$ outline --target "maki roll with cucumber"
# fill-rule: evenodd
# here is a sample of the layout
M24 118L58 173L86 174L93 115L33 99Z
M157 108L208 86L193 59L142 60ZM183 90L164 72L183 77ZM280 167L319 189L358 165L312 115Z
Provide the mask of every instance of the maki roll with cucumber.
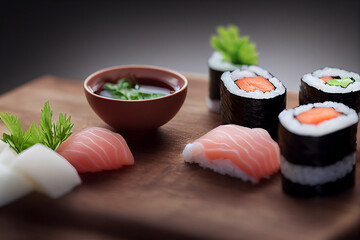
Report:
M331 101L343 103L353 109L358 113L360 112L360 75L356 73L336 68L331 68L327 67L304 75L301 80L300 90L299 97L299 101L301 105L305 104L318 102Z
M206 101L208 106L211 111L218 113L220 112L220 92L219 87L221 75L227 71L233 71L239 68L243 65L258 65L257 57L258 55L255 44L249 42L249 37L240 37L238 29L236 26L229 26L227 29L221 26L217 28L218 36L212 36L210 43L215 50L208 61L210 83L209 81L209 95Z
M358 116L354 110L343 104L327 101L329 102L302 105L293 109L285 110L279 115L280 124L279 129L279 143L281 155L281 162L280 166L282 175L282 187L284 192L290 195L302 197L327 196L338 193L353 186L355 182L356 146L356 139Z
M280 112L284 110L286 106L286 88L278 79L265 70L257 66L251 65L253 66L244 66L232 72L226 72L222 75L220 84L221 100L221 119L223 124L235 124L251 128L262 128L268 131L272 138L277 141L278 124L279 124L278 116Z

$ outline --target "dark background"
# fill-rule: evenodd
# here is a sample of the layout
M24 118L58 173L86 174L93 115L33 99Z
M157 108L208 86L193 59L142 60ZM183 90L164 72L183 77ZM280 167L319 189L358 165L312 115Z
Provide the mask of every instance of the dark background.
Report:
M230 0L214 1L81 1L23 1L1 1L0 12L1 21L0 50L0 94L30 80L45 74L50 74L73 79L83 80L90 74L99 69L116 65L129 64L144 64L157 65L184 72L207 74L207 60L213 51L209 44L209 39L219 25L235 24L239 26L241 35L250 35L250 40L256 43L259 55L259 64L274 74L292 91L297 91L300 77L306 73L325 66L337 67L360 73L360 1L250 1Z

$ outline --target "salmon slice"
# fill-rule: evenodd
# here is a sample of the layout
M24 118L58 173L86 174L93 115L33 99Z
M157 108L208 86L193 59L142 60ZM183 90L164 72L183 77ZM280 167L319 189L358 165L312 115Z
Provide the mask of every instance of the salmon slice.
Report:
M247 92L249 92L259 90L263 92L268 92L275 89L275 88L271 82L267 79L263 77L259 76L255 76L257 77L246 77L236 80L235 83L237 84L239 88Z
M312 124L316 125L324 121L332 119L337 117L343 114L338 112L333 108L331 107L316 107L297 115L296 118L300 123L305 124Z
M72 135L64 142L60 146L57 151L61 155L73 165L79 173L92 172L96 172L104 170L113 170L118 169L125 165L134 165L134 158L124 138L119 134L115 133L103 128L96 127L92 127L83 130Z
M321 79L326 83L328 81L333 79L333 77L329 76L325 76L320 78Z
M252 129L240 126L230 124L228 125L222 125L212 130L192 143L186 145L183 154L186 162L194 162L205 168L209 168L217 172L235 177L241 178L245 181L249 181L256 183L259 179L264 178L278 171L280 164L280 150L278 145L270 136L266 130L258 128Z

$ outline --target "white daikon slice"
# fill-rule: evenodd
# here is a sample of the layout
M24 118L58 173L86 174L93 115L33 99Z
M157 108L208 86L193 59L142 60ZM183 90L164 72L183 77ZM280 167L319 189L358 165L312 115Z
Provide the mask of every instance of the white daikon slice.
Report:
M81 180L75 168L64 158L51 149L41 144L35 144L35 145L22 152L18 156L12 163L12 167L31 179L36 184L35 189L53 198L59 197L69 192L76 186L80 184Z
M16 171L15 171L7 166L3 165L0 164L0 207L1 207L29 193L33 190L33 186L28 179L27 179L22 175Z
M3 149L1 150L0 151L0 164L1 164L9 166L11 163L18 155L9 145L5 143L0 140L0 142L4 143L7 146L0 146L0 149ZM0 144L1 145L3 144Z
M1 139L0 141L0 152L2 152L5 148L9 147L9 145L3 141Z

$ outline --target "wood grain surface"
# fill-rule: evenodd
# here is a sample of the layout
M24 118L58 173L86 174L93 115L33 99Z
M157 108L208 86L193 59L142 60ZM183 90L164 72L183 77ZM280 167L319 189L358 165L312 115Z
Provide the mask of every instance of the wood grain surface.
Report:
M359 236L360 212L360 189L359 156L357 160L356 187L336 196L324 198L299 199L288 196L282 193L280 174L276 174L268 180L263 180L256 185L206 170L194 164L185 164L181 153L186 144L194 140L220 124L219 115L209 112L204 101L207 95L208 82L206 76L187 75L189 82L188 95L183 107L173 120L157 130L146 135L124 135L135 157L135 165L118 170L81 175L83 183L71 192L59 199L54 200L37 193L33 193L7 206L0 209L0 239L290 239L294 240L301 239L343 239L347 236ZM32 121L39 122L41 109L45 101L49 100L55 116L62 112L70 114L75 125L74 132L90 126L108 127L91 110L83 94L82 83L50 76L44 76L1 96L0 101L0 112L8 111L19 116L24 127L28 127ZM297 94L288 92L288 107L297 106ZM1 133L6 131L2 123L0 129Z

